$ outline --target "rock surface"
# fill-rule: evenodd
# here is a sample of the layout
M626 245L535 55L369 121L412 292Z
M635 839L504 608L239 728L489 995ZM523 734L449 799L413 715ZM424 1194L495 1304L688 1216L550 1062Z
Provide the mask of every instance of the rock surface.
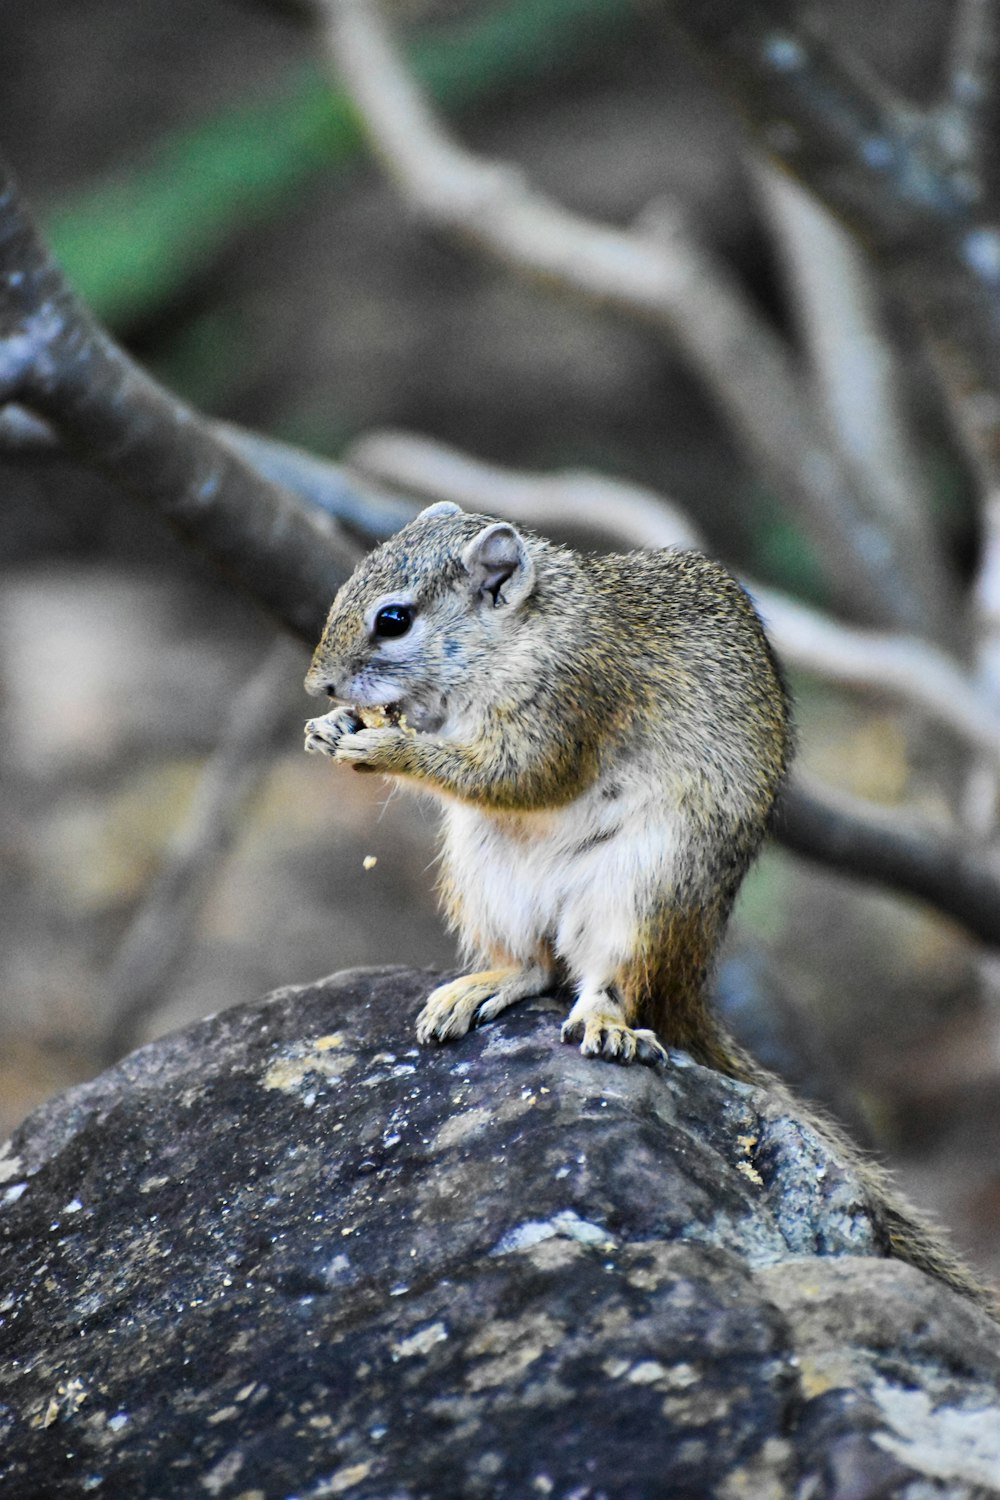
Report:
M94 1495L150 1500L194 1497L547 1497L563 1500L664 1496L835 1497L1000 1495L1000 1337L986 1314L912 1268L880 1257L880 1232L862 1208L853 1175L764 1095L685 1062L661 1071L589 1062L559 1043L554 1005L529 1003L453 1047L418 1052L411 1037L427 975L385 970L349 973L228 1012L138 1051L112 1071L41 1108L0 1152L0 1494L7 1500Z

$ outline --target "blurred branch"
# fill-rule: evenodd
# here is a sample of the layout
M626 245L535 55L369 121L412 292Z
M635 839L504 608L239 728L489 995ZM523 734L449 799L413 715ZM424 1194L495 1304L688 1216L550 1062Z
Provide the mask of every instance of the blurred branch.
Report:
M1000 7L995 0L959 0L955 7L946 96L939 115L944 142L970 198L981 198L996 190L999 169L997 146L1000 134Z
M385 491L382 487L362 482L343 467L328 459L319 458L300 448L228 423L215 422L208 424L219 440L230 446L263 477L293 493L308 504L333 517L368 547L386 539L413 518L416 508L411 500Z
M706 546L688 518L657 494L596 475L568 473L556 476L514 471L474 459L446 445L408 433L385 431L366 435L352 446L347 461L361 476L432 499L450 499L468 509L479 509L544 529L588 530L614 536L617 543L635 547ZM747 581L748 587L767 624L768 631L784 663L841 685L893 697L938 722L976 751L1000 763L1000 714L955 659L918 637L863 630L847 626L775 590Z
M107 1025L101 1047L103 1062L110 1064L140 1042L143 1025L166 999L192 947L197 924L220 867L238 835L249 804L270 767L278 738L286 732L294 695L301 697L302 649L298 643L279 638L224 719L218 743L203 772L189 813L175 835L141 905L119 947L105 980Z
M286 490L264 478L215 435L194 412L156 384L101 329L69 287L24 210L12 179L0 168L0 404L14 402L46 420L82 458L147 503L174 528L298 634L315 640L331 597L355 564L357 551L333 519L305 506Z
M942 547L931 526L932 497L905 408L906 379L887 320L870 259L856 239L792 178L761 160L755 173L783 258L816 389L817 404L860 485L884 514L885 524L926 582L920 597L931 597L953 612L957 605L954 587L944 568Z
M991 762L994 779L1000 766L1000 713L974 680L946 653L917 637L867 631L846 626L788 596L750 584L750 590L767 624L768 632L785 663L829 682L890 698L927 716Z
M1000 470L996 475L986 479L982 513L982 533L978 571L975 579L974 594L979 630L977 657L984 690L995 697L1000 696Z
M764 319L756 314L724 268L674 222L669 235L623 232L576 216L530 187L514 168L480 160L453 142L431 111L404 64L377 9L366 0L317 0L326 42L380 155L412 204L430 220L521 273L647 322L681 345L771 485L793 505L821 553L841 604L871 621L896 623L921 632L953 631L957 613L943 610L871 508L862 504L803 392L784 345Z
M619 545L639 547L703 547L703 541L690 519L677 507L653 491L589 472L569 471L555 475L517 471L479 461L446 444L405 432L385 430L367 434L353 443L346 456L347 463L362 482L374 480L422 497L427 502L450 499L464 508L497 515L532 527L593 531L614 537Z
M288 491L312 507L334 518L367 546L386 539L414 517L415 503L353 476L333 460L318 457L302 449L227 422L199 418L204 428L255 470L265 480ZM50 423L12 402L0 409L0 452L13 456L56 456L64 452L58 434Z
M956 166L952 110L921 110L899 100L810 26L809 12L790 0L740 0L740 4L707 4L702 0L666 0L666 8L683 33L700 48L732 97L757 130L765 150L803 181L833 212L853 226L887 273L890 283L927 331L948 400L988 500L984 513L984 572L978 597L986 602L986 625L996 634L1000 596L1000 407L1000 207L993 182L970 185L966 162ZM956 79L966 69L975 79L976 102L968 98L968 148L978 151L975 132L995 111L995 6L962 0L954 51ZM997 161L995 128L989 124L981 140L982 151ZM1000 666L990 680L992 691L1000 689Z
M773 832L787 848L861 880L890 884L894 889L923 899L958 922L973 936L995 946L1000 940L1000 873L986 856L970 851L962 839L943 836L939 831L845 794L834 791L800 770L783 794Z
M39 417L12 402L0 407L0 451L10 455L26 455L35 456L47 453L59 453L60 447L59 440L49 424Z
M790 0L741 0L741 4L705 4L703 0L669 0L668 9L684 33L700 46L741 108L759 130L765 149L808 185L832 210L856 227L940 343L961 361L976 390L993 384L1000 364L1000 234L993 219L997 205L976 205L954 173L935 116L902 102L810 26L808 12Z

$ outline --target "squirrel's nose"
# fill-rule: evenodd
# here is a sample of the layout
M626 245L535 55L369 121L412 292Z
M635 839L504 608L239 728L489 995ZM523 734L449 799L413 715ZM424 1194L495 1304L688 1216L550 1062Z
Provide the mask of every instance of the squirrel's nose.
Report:
M304 685L307 693L314 697L324 694L334 698L337 694L337 684L324 672L313 665L306 676Z

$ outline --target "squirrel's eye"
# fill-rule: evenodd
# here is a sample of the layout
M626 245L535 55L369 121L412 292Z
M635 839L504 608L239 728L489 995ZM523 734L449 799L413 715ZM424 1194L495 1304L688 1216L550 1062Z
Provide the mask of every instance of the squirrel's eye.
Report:
M374 619L373 634L376 638L395 638L403 635L410 629L415 611L409 606L393 604L385 606L378 611Z

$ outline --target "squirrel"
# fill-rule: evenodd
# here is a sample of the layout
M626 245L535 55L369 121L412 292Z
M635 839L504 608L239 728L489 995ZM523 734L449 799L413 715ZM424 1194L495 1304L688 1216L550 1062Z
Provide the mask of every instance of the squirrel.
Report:
M440 501L367 556L337 594L306 679L307 691L332 696L340 706L306 724L306 749L356 768L408 779L443 802L442 895L466 957L484 966L432 990L416 1022L420 1043L455 1040L525 998L569 986L574 998L561 1034L591 1057L652 1064L668 1061L671 1047L742 1082L764 1086L794 1106L789 1091L730 1037L708 1004L712 966L741 881L767 833L794 747L789 694L759 618L744 589L722 565L695 551L668 549L619 555L585 556L513 525ZM828 1120L810 1116L812 1128L859 1172L887 1233L889 1250L987 1305L990 1297L846 1136Z

